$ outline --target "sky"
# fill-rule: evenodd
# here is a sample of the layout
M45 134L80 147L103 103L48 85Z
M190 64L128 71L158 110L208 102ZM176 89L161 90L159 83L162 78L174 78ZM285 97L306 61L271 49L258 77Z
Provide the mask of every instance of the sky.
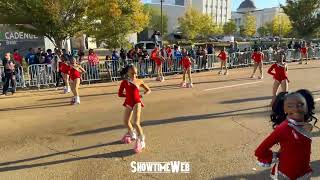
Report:
M286 0L254 0L255 4L258 9L268 8L271 7L275 7L279 6L279 3L285 3ZM244 1L245 0L232 0L232 10L234 11L239 7L240 3ZM144 2L148 2L150 0L141 0Z

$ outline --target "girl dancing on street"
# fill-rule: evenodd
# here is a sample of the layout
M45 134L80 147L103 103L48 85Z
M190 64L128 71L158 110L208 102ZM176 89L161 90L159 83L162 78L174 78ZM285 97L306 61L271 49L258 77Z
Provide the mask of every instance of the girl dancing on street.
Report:
M157 76L156 80L162 82L164 81L164 78L162 70L163 69L162 65L163 66L164 57L162 56L161 55L160 51L159 46L156 46L154 50L151 53L151 59L154 60L155 64L156 64L156 68Z
M306 59L306 63L304 64L308 64L308 47L306 42L304 41L303 40L302 46L300 50L301 56L301 60L299 64L302 64L303 63L303 59Z
M223 47L223 48L217 57L220 59L221 63L221 68L219 72L220 76L222 74L223 68L224 67L225 67L225 71L224 75L228 75L227 60L228 56L226 50L225 52L225 47Z
M146 145L145 142L145 138L142 127L141 128L140 122L141 110L144 106L142 102L142 96L140 96L139 89L141 86L144 90L144 95L148 95L151 91L149 87L141 80L137 78L137 69L134 65L130 64L123 69L121 73L124 79L121 83L118 93L118 97L124 97L125 99L124 105L125 109L124 118L124 123L128 130L122 139L122 142L128 144L133 141L137 141L134 147L134 151L137 153L142 152ZM134 121L134 128L131 122L131 118L133 115Z
M60 60L58 60L58 69L62 76L64 81L64 93L67 94L65 93L70 93L69 79L69 75L70 67L68 61L69 61L66 56L61 55L60 58Z
M254 51L254 52L251 57L254 61L254 70L251 76L251 78L254 78L255 76L256 71L259 66L260 74L259 79L263 79L263 63L264 55L261 51L261 48L256 48Z
M280 51L277 51L277 62L270 67L268 71L268 74L272 75L274 78L273 91L272 89L273 95L271 105L271 107L277 95L279 87L281 86L282 91L280 92L288 92L288 86L289 82L287 74L288 70L288 66L287 65L285 61L284 63L285 55L285 54Z
M181 84L181 88L182 87L192 88L193 86L191 75L191 69L192 61L191 63L192 59L188 56L188 53L186 49L184 47L182 50L182 56L183 56L181 60L181 63L183 71L183 80ZM189 83L186 83L186 74L188 74Z
M272 179L290 179L294 180L299 179L310 179L312 172L310 165L311 145L311 132L313 128L312 121L316 124L317 120L314 116L315 104L312 94L307 90L301 90L289 94L285 92L280 93L276 98L272 108L271 121L273 122L275 129L259 146L255 151L255 156L257 157L259 166L266 167L273 165L271 172ZM280 148L279 152L273 152L271 148L276 144L280 144Z
M86 72L81 66L77 64L77 62L76 58L72 58L70 62L71 62L70 67L70 73L69 71L70 78L70 82L71 88L73 95L71 102L71 104L76 105L76 104L80 104L79 88L81 80L81 73L85 73Z

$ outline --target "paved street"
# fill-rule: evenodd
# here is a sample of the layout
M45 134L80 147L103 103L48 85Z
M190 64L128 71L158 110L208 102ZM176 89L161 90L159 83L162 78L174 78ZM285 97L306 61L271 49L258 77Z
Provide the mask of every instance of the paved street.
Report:
M120 144L119 140L125 132L122 122L123 110L123 99L116 97L119 82L81 86L82 102L81 106L69 106L69 96L53 90L21 92L9 97L0 97L0 155L0 179L7 180L113 180L136 179L142 180L157 179L161 180L172 179L178 180L183 179L197 180L208 179L228 180L237 179L269 179L269 169L255 167L256 160L253 155L256 147L272 130L269 120L270 108L266 106L270 103L273 80L271 76L265 75L264 81L248 79L252 68L232 69L229 76L217 76L217 71L194 74L194 89L183 89L177 86L180 82L180 75L170 76L167 81L161 84L151 80L145 80L151 87L153 91L151 95L144 98L145 107L142 114L142 121L146 136L147 149L142 154L134 154L132 150L133 144L129 145ZM296 90L302 87L311 90L314 94L316 99L320 98L320 86L319 79L320 65L317 60L308 65L289 64L290 90ZM176 160L191 162L191 174L135 174L130 172L130 161L174 161ZM314 172L313 179L320 179L320 132L315 129L313 133L312 165ZM319 104L315 108L319 118Z

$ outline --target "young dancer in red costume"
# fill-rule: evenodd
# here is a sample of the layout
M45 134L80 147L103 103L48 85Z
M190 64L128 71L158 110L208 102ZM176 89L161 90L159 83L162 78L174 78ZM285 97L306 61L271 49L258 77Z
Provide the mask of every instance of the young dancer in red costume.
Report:
M251 76L251 78L254 78L257 68L259 67L260 73L259 79L263 79L263 63L264 55L261 51L261 48L256 48L254 51L254 52L251 57L254 61L254 70Z
M156 46L154 50L151 53L151 58L155 63L156 65L157 79L155 80L163 82L164 80L163 72L162 72L164 57L162 56L161 55L160 51L159 46Z
M171 47L168 45L165 50L167 55L167 59L169 70L172 71L173 69L172 52L173 54Z
M288 92L288 84L289 82L287 74L288 70L288 66L287 65L284 61L285 57L285 54L282 54L282 52L278 51L279 55L276 57L278 57L277 62L270 67L268 71L268 73L274 77L273 91L273 95L271 105L272 105L276 97L278 90L281 84L282 92Z
M303 62L304 57L306 59L306 63L304 64L308 64L308 50L307 43L304 41L303 40L302 46L300 50L301 56L301 60L299 64L302 64Z
M188 55L188 53L186 49L184 47L182 50L182 57L181 62L180 60L182 66L183 72L183 80L181 84L181 88L182 87L192 88L193 86L191 75L191 68L192 62L190 61L192 61L191 59ZM188 74L189 83L186 83L186 74Z
M70 93L69 76L70 67L68 62L68 58L67 60L66 57L62 55L61 58L62 59L58 62L58 66L59 72L61 72L65 85L64 88L64 93L67 94L65 93Z
M312 172L310 165L311 145L311 133L313 126L309 123L315 119L314 126L318 120L314 116L315 103L312 94L307 90L300 90L290 94L283 92L278 95L272 108L271 120L274 124L275 129L259 146L255 151L255 155L258 160L258 165L265 167L269 167L274 162L271 172L271 177L274 179L286 179L290 180L305 179L309 179ZM271 148L278 143L280 146L279 152L273 152Z
M144 107L139 91L140 86L145 90L144 94L146 95L151 92L150 88L141 80L137 78L137 68L133 65L128 65L122 70L121 74L125 79L121 83L118 94L119 97L124 97L125 99L124 105L125 109L124 123L128 130L122 139L122 142L128 144L132 142L132 140L136 140L136 145L135 143L134 151L137 153L141 152L145 147L145 138L140 122L141 109ZM131 118L133 115L134 121L134 128L131 122ZM136 135L135 128L137 132Z
M225 67L225 71L226 70L224 74L225 75L227 75L228 74L227 61L228 56L226 50L225 52L225 47L223 47L223 48L217 57L220 59L221 63L221 68L219 72L220 76L222 74L223 68L224 67Z
M70 79L71 90L73 94L73 96L71 102L73 105L78 104L80 104L79 88L81 79L81 73L85 73L86 72L81 66L77 64L77 62L76 58L72 58L71 61L69 73Z

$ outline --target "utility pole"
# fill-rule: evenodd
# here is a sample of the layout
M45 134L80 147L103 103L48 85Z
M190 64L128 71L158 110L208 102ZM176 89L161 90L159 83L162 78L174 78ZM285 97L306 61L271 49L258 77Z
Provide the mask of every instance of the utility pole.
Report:
M163 33L164 30L163 23L163 4L164 0L160 0L161 6L161 35L163 36L164 31Z

